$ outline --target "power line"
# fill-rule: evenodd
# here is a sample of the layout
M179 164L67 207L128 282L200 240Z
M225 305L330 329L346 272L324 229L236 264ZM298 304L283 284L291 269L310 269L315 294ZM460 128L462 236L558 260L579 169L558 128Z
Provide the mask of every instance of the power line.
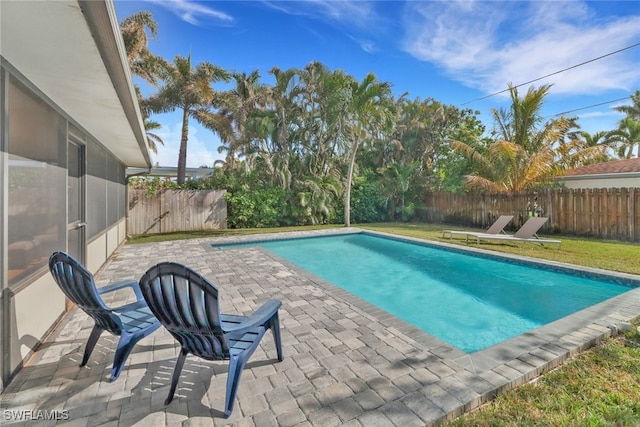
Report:
M604 58L636 47L640 46L640 42L618 50L581 63L546 75L529 81L524 83L519 84L513 87L517 88L546 78L581 66ZM463 106L473 102L486 99L500 94L509 91L509 88L504 90L488 95L468 101L459 106Z
M566 111L549 116L550 117L555 117L587 109L616 102L624 101L629 99L629 97L623 97L625 98L621 98L596 104L590 105L588 106L575 109Z

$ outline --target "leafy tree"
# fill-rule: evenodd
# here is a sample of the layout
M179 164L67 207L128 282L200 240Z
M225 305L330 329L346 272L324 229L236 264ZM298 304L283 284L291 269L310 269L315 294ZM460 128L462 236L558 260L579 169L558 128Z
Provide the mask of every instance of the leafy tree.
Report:
M432 99L422 100L418 98L410 100L403 96L396 102L397 114L392 132L386 140L380 140L381 144L372 155L377 157L377 167L387 168L391 163L406 164L418 162L418 177L422 178L420 183L414 182L413 188L419 184L426 189L438 190L447 189L459 190L463 185L464 175L473 171L468 160L451 148L451 139L471 143L484 133L484 127L476 117L478 113L468 109L462 110L452 106L448 106ZM423 193L417 190L413 195L418 203Z
M172 64L167 63L161 70L160 78L164 83L157 92L146 101L151 111L158 113L172 112L176 109L182 110L182 128L177 171L177 182L182 185L185 180L189 121L192 117L206 127L219 133L222 138L230 138L231 128L227 119L223 116L210 111L216 92L210 84L221 81L228 81L229 75L225 70L208 62L201 62L193 68L191 62L191 54L187 58L177 55Z

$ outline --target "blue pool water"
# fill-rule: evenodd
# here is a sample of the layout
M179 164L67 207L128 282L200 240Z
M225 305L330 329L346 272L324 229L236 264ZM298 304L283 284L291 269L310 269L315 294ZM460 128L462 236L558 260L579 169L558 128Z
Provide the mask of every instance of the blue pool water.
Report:
M258 242L232 246L260 246L276 254L465 352L475 352L513 337L630 290L630 286L500 260L470 255L450 250L364 234L351 234L334 236Z

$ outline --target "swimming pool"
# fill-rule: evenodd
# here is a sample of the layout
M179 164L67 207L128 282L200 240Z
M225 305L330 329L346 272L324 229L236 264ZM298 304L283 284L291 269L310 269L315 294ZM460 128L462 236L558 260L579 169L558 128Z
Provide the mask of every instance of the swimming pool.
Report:
M530 263L514 262L423 244L385 238L364 233L333 236L267 241L223 246L228 248L254 246L260 246L274 253L465 352L470 353L486 348L633 289L634 282L625 283L619 279L557 271Z

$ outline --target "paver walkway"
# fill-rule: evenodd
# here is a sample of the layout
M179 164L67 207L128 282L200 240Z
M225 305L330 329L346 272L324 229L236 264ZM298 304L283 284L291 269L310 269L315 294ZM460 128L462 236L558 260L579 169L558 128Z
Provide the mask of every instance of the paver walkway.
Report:
M100 286L115 280L136 279L150 266L166 259L191 266L219 286L222 312L248 314L270 297L282 300L281 319L284 360L278 364L272 338L267 335L243 372L233 414L227 420L221 417L224 404L227 364L188 357L172 404L164 406L178 349L173 338L162 328L136 345L117 382L107 382L117 339L104 333L85 368L78 367L93 322L81 311L73 309L0 397L0 425L13 425L18 414L37 416L58 416L57 425L74 426L196 426L400 426L404 427L433 425L479 406L498 392L529 380L611 333L608 323L631 320L640 313L640 289L515 339L469 356L260 248L221 250L211 248L211 243L243 240L248 238L202 239L122 246L96 277ZM124 290L107 303L118 304L132 299ZM299 235L345 232L341 230L293 233ZM56 425L55 421L39 420L28 425Z

